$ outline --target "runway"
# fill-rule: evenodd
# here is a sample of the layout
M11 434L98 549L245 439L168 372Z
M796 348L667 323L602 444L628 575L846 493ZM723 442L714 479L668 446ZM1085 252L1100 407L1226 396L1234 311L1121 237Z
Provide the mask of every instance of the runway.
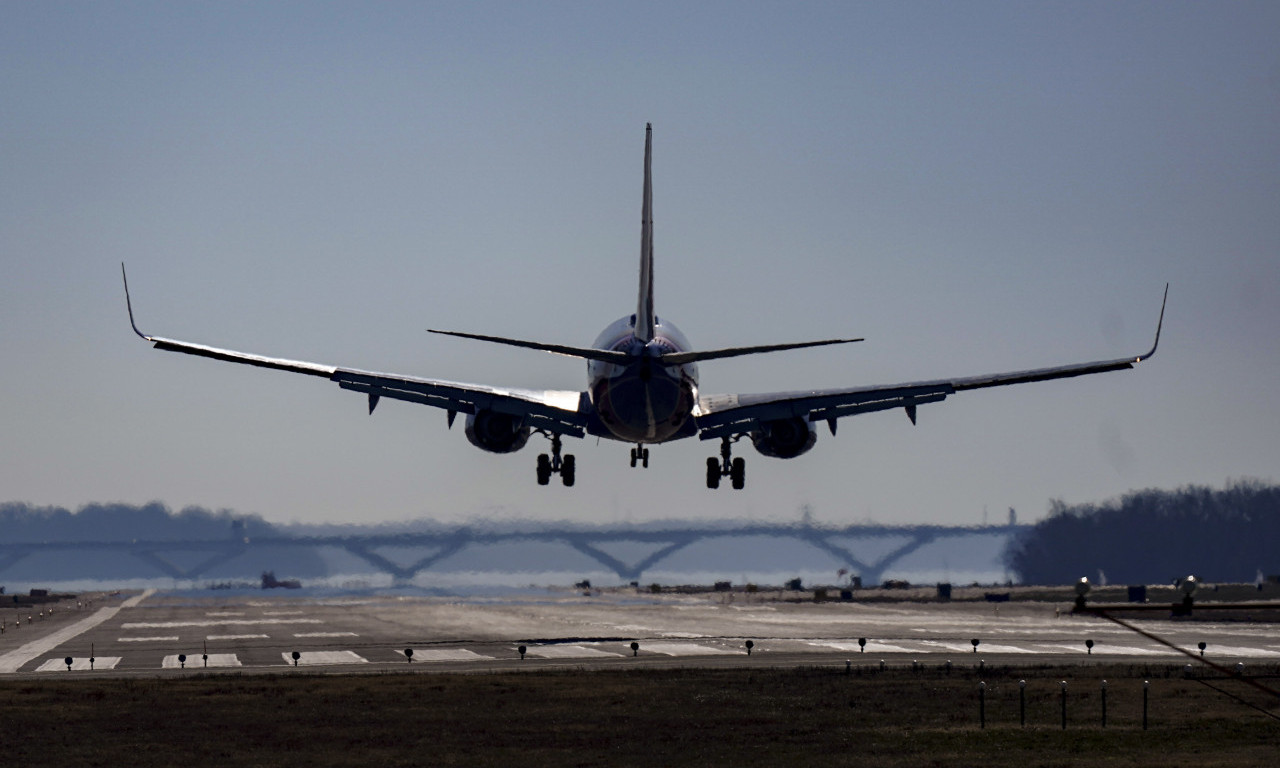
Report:
M375 594L315 594L280 590L243 592L149 592L100 597L79 606L66 600L43 618L22 616L9 606L0 612L0 676L182 674L192 671L286 673L294 668L337 673L384 671L476 671L564 666L702 666L809 664L1013 664L1114 662L1185 663L1187 657L1104 620L1067 614L1067 605L1037 602L867 603L775 601L738 593L653 595L625 590L584 593L564 591L524 592L501 596L443 597L391 591ZM1142 620L1142 628L1197 654L1202 641L1208 659L1229 664L1280 661L1280 630L1272 623Z

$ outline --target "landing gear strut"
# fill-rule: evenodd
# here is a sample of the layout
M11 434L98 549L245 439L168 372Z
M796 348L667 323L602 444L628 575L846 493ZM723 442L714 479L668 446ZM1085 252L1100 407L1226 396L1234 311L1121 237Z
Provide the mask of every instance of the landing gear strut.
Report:
M632 448L630 454L630 464L633 468L637 466L637 462L640 462L643 468L647 468L649 459L649 450L641 444L637 444L636 447Z
M540 454L537 459L537 481L539 485L548 485L553 474L560 474L564 487L574 486L576 465L575 458L572 454L561 456L561 438L559 434L552 434L542 433L551 440L551 454Z
M745 487L745 460L741 458L731 458L731 444L736 441L742 436L728 437L722 437L721 458L709 457L706 463L706 482L709 489L718 489L722 477L729 477L733 488L738 491Z

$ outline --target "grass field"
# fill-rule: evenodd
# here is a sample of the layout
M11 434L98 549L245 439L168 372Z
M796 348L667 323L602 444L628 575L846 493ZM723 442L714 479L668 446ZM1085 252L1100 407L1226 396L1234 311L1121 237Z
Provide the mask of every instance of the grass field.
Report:
M465 675L396 673L359 676L226 674L110 679L25 679L0 682L0 729L4 764L18 766L395 766L428 765L567 766L788 765L971 766L1273 766L1280 757L1280 701L1229 678L1205 680L1272 714L1268 715L1182 675L1181 666L1146 665L986 668L985 729L979 726L978 674L973 670L854 667L848 674L841 663L835 667L522 672ZM1149 729L1142 730L1142 680L1150 680ZM1020 726L1019 679L1026 679L1026 727ZM1067 729L1061 725L1061 680L1067 680ZM1106 728L1101 725L1101 681L1108 679ZM1280 666L1250 672L1275 677Z

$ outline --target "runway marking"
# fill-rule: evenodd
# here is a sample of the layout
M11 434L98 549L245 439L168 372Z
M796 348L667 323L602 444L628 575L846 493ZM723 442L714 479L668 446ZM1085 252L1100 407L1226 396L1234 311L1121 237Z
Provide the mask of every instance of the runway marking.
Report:
M299 638L320 638L343 637L358 637L359 635L354 632L346 632L336 631L334 632L316 632L294 633L292 637Z
M1280 651L1268 650L1264 648L1258 648L1235 646L1216 645L1211 643L1207 647L1206 652L1206 656L1212 656L1217 655L1221 656L1242 657L1269 657L1280 656Z
M140 594L128 599L121 604L120 608L130 608L135 607L141 603L142 601L156 593L157 589L146 589Z
M63 659L47 659L35 672L50 672L67 671L67 666ZM97 657L92 665L92 670L107 670L114 669L121 660L121 657ZM90 659L86 658L74 658L71 667L71 671L91 671Z
M543 646L531 646L527 648L527 655L548 659L613 657L621 656L624 654L604 651L598 648L580 645L547 645Z
M920 652L919 648L911 648L875 641L868 640L866 650L875 653L905 653ZM820 647L827 647L842 651L861 652L861 648L856 642L840 641L830 641L808 640L809 644Z
M0 656L0 673L9 673L16 672L22 666L49 651L112 618L121 610L119 607L101 608L92 615L75 623L43 637L39 638Z
M298 666L330 665L356 663L368 663L366 659L351 651L312 651L308 652L300 652L300 657L297 662ZM294 661L291 652L282 652L282 657L289 666L294 666Z
M269 635L265 634L234 634L232 635L207 635L206 639L212 641L240 640L255 639L269 639Z
M1035 651L1024 647L1004 645L984 642L979 644L977 653L1011 653L1015 654L1034 653ZM923 641L924 645L936 647L928 650L931 652L937 648L974 655L974 648L971 643L955 643L940 641Z
M466 649L414 649L413 656L413 661L434 662L492 660L496 657L478 654ZM403 651L398 652L403 656Z
M205 615L209 617L233 617L244 616L245 612L227 611L222 611L218 612L206 612Z
M45 653L114 617L122 609L137 606L141 601L154 594L157 590L147 589L140 594L123 602L119 607L101 608L92 615L50 634L25 644L0 656L0 673L15 673L19 668Z
M154 637L125 637L117 638L117 642L151 642L174 641L179 641L179 636L156 636Z
M661 642L642 645L640 649L670 656L724 655L737 654L741 652L723 648L690 643Z
M1076 652L1082 655L1130 655L1153 656L1165 656L1174 655L1171 650L1164 650L1147 648L1101 644L1096 644L1092 650L1092 654L1089 654L1083 643L1074 644L1050 644L1045 647L1058 648Z
M207 662L198 654L187 654L187 668L201 669L206 666L210 668L217 667L241 667L242 665L236 654L208 654ZM164 656L162 663L162 669L178 669L183 667L178 659L178 654Z
M268 616L289 616L304 615L306 611L298 610L280 610L276 611L263 611L261 615Z
M123 629L145 629L228 626L253 625L304 624L319 624L324 623L319 619L219 619L215 620L197 620L154 622L131 622L122 624Z

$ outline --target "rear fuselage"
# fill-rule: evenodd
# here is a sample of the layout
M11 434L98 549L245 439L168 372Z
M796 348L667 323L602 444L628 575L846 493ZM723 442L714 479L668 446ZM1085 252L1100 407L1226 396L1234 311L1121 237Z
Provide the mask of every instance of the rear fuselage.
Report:
M661 355L690 350L690 344L674 325L656 320L653 339L646 343L634 337L635 315L619 319L604 330L593 344L593 348L624 352L631 358L624 364L592 360L588 362L588 393L600 423L587 431L599 436L634 443L657 443L689 436L697 432L692 416L698 397L697 364L663 365Z

